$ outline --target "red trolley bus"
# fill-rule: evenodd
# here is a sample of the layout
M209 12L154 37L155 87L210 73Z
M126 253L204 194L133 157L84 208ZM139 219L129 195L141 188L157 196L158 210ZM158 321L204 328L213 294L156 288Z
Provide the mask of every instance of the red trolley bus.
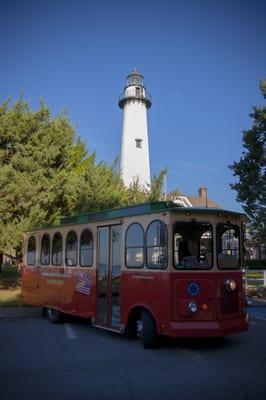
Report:
M62 219L59 226L37 229L24 234L24 254L22 280L22 298L24 303L44 307L50 322L58 322L61 316L65 313L91 319L92 324L97 327L141 337L144 347L151 348L155 346L158 335L166 335L170 337L198 337L221 336L246 331L248 327L248 315L245 310L245 295L242 282L243 247L244 229L244 214L222 210L203 208L184 208L170 202L159 202L85 214Z

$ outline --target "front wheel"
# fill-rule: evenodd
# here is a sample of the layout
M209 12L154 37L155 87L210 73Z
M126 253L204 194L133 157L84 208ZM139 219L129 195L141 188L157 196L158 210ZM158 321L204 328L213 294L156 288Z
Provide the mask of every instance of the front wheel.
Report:
M47 318L49 322L54 323L59 323L61 319L61 315L60 311L59 311L51 308L47 308L46 312L47 314Z
M149 349L155 348L157 343L157 334L156 325L154 319L151 314L147 311L143 309L141 319L142 324L141 329L141 334L140 334L142 342L144 348Z

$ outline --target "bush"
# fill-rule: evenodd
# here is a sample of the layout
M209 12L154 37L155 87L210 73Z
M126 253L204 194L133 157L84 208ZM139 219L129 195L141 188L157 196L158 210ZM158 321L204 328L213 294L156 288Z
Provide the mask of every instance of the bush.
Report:
M15 266L9 266L2 264L2 271L0 274L0 307L14 307L21 306L21 277L20 273Z
M246 265L247 269L251 270L254 269L254 270L261 269L263 270L266 269L266 259L262 260L256 259L249 259L247 260L246 261Z
M2 265L2 271L0 275L0 290L16 289L16 288L20 287L21 279L20 273L19 272L16 267L13 266L9 267Z

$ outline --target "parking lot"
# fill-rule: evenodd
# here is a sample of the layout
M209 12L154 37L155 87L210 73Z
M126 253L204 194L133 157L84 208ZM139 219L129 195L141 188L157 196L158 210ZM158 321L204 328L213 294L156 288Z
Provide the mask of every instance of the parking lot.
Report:
M61 399L131 399L222 399L266 399L266 303L250 309L252 314L249 332L221 339L180 339L176 340L162 339L158 348L154 350L144 350L139 341L129 340L120 335L92 328L87 321L68 317L62 324L57 325L51 324L42 316L41 309L29 308L0 309L0 338L1 342L0 365L0 400Z

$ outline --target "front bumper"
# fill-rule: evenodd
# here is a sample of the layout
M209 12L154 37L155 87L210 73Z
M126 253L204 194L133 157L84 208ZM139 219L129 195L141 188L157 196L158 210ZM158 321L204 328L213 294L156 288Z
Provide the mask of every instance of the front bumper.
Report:
M228 320L214 321L194 321L174 322L170 322L168 326L165 326L161 333L167 336L175 338L176 337L220 337L243 332L248 331L249 313L240 318L236 318Z

